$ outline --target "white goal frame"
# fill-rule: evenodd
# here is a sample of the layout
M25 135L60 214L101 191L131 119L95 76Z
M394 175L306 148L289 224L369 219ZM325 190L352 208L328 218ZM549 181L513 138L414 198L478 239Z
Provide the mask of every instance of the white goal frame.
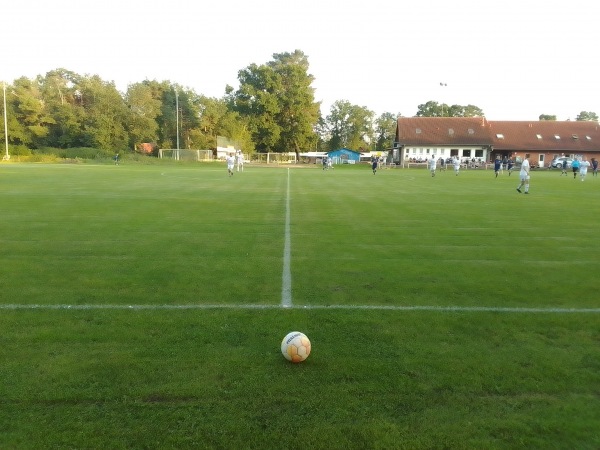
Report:
M173 159L179 161L213 161L213 154L212 150L186 149L159 149L158 154L160 159Z

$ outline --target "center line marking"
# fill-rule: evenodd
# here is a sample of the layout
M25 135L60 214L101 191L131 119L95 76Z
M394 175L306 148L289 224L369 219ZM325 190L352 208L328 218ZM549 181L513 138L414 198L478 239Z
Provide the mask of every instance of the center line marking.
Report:
M290 170L288 167L287 172L286 210L285 217L285 237L283 257L282 289L281 302L281 306L286 307L292 307L291 280L291 247L290 224Z

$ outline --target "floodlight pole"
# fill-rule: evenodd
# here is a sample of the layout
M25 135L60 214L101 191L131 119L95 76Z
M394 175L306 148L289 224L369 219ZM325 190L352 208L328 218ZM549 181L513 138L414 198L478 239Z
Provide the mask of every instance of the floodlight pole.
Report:
M8 137L7 118L7 114L6 93L6 84L7 83L3 82L3 94L4 116L4 123L5 145L5 155L4 159L8 161L10 157L8 147Z
M444 104L442 100L442 117L444 117L445 116L444 111ZM440 82L440 86L443 87L447 87L447 83Z
M176 103L176 130L177 150L177 154L179 157L179 150L180 146L179 139L179 113L178 94L177 87L175 87Z

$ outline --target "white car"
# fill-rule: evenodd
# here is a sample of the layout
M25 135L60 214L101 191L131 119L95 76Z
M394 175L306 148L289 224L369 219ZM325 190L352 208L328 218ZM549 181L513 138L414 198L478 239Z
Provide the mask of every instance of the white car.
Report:
M563 161L567 161L567 168L571 168L572 162L574 161L570 158L566 157L561 157L553 160L552 159L551 166L553 168L559 168L559 169L563 167Z

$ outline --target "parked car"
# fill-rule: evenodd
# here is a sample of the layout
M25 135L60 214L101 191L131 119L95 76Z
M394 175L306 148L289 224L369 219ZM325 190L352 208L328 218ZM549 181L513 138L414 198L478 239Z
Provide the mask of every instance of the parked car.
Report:
M571 165L573 161L571 158L565 157L561 157L556 159L552 160L551 165L552 168L562 168L563 163L566 159L567 164L567 168L571 168Z

